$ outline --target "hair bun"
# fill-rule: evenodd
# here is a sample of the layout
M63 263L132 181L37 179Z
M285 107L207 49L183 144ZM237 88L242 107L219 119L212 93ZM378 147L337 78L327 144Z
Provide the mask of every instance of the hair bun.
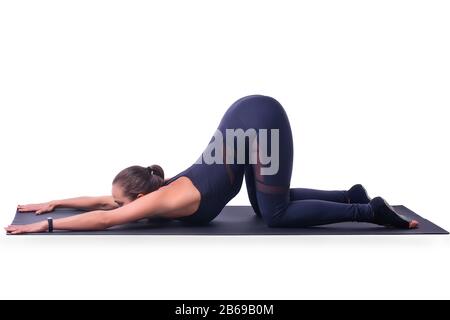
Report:
M164 180L164 172L161 166L155 164L148 167L147 168L147 169L151 175L155 175L160 177L160 178Z

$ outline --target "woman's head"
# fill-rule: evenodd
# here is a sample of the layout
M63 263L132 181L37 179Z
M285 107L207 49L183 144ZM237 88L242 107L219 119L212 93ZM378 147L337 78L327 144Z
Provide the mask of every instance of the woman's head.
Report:
M131 202L143 195L150 193L159 189L164 183L164 170L158 165L153 165L148 167L136 166L132 166L122 170L122 171L117 174L113 181L112 194L115 201L120 206Z

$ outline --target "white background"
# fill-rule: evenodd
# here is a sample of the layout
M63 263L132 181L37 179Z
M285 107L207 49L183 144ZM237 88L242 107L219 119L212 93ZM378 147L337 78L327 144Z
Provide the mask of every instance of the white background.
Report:
M258 93L273 96L284 106L290 118L294 136L295 152L292 186L331 189L344 189L362 182L373 196L382 195L392 204L403 204L449 230L448 191L450 79L450 4L446 1L206 1L4 1L0 2L0 123L1 145L0 223L8 225L18 204L64 197L109 194L112 177L121 169L132 164L161 164L170 177L194 162L208 142L226 108L241 96ZM187 237L157 236L17 237L2 235L0 239L0 298L141 298L160 299L211 298L288 299L311 298L449 298L450 242L449 236L375 236ZM231 204L248 204L244 187Z

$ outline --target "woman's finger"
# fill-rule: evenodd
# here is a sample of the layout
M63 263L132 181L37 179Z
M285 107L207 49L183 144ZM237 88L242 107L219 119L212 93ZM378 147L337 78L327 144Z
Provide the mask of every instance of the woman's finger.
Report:
M22 231L22 230L21 226L19 226L11 225L6 228L6 229L9 233L14 234L21 233Z
M37 208L33 207L21 206L23 207L19 207L19 211L25 211L23 212L28 211L35 211L35 209Z

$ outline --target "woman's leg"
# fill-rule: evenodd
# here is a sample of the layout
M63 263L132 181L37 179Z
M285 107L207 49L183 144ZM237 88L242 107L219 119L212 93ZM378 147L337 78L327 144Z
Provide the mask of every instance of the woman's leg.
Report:
M250 129L262 131L266 130L269 136L262 140L263 135L250 138L245 149L247 159L251 155L258 154L256 163L252 161L239 164L225 165L235 192L239 192L244 174L249 192L249 197L255 212L259 213L269 226L286 227L302 227L349 221L356 221L369 222L403 228L417 226L417 222L413 221L409 222L398 215L383 199L378 197L371 200L361 185L356 185L346 192L350 202L361 202L359 203L345 203L323 200L311 199L295 200L291 199L290 179L292 171L293 155L293 146L291 129L287 115L279 102L271 97L259 95L253 95L239 99L226 112L219 127L223 133L228 129L241 129L241 133L246 132ZM266 151L259 152L265 145L262 141L267 141ZM276 138L272 146L272 136ZM264 161L259 158L263 153ZM300 196L301 192L292 191ZM269 162L266 161L270 153ZM330 197L330 193L325 196Z
M242 105L239 111L239 117L245 126L244 130L248 128L269 129L278 129L278 170L275 174L265 175L261 172L265 166L257 155L257 164L250 163L246 169L246 181L251 201L257 204L252 206L257 208L265 222L270 226L287 227L302 227L348 221L373 221L373 214L371 208L368 204L351 204L320 200L291 200L290 181L292 171L293 153L292 135L289 120L282 106L273 98L265 96L256 96L249 99L241 100ZM263 150L262 153L268 154L277 148L271 145L272 138L267 136L267 150ZM258 154L261 147L259 137L251 143L256 144L256 148L249 148L250 151L256 149Z
M320 190L305 188L290 188L290 201L301 200L320 200L336 202L341 203L350 203L347 195L347 191L343 190L332 191L324 190Z
M364 202L360 202L350 201L352 200L349 196L347 190L338 190L334 191L326 190L321 190L305 188L290 188L290 198L289 196L290 201L303 200L319 200L335 202L340 203L367 203L370 201ZM255 181L254 175L250 166L245 172L245 178L247 191L250 203L257 216L261 216L261 214L257 202L256 194Z
M313 199L295 200L290 200L290 192L288 192L288 187L280 185L269 185L255 179L257 204L262 217L267 224L272 227L304 227L334 223L350 221L369 222L373 222L373 214L369 204L357 204L341 203L330 201Z
M370 202L370 198L367 193L364 187L360 184L356 184L348 190L335 190L337 191L320 190L304 188L290 188L290 201L299 200L322 200L335 202L342 203L357 203L366 204Z

